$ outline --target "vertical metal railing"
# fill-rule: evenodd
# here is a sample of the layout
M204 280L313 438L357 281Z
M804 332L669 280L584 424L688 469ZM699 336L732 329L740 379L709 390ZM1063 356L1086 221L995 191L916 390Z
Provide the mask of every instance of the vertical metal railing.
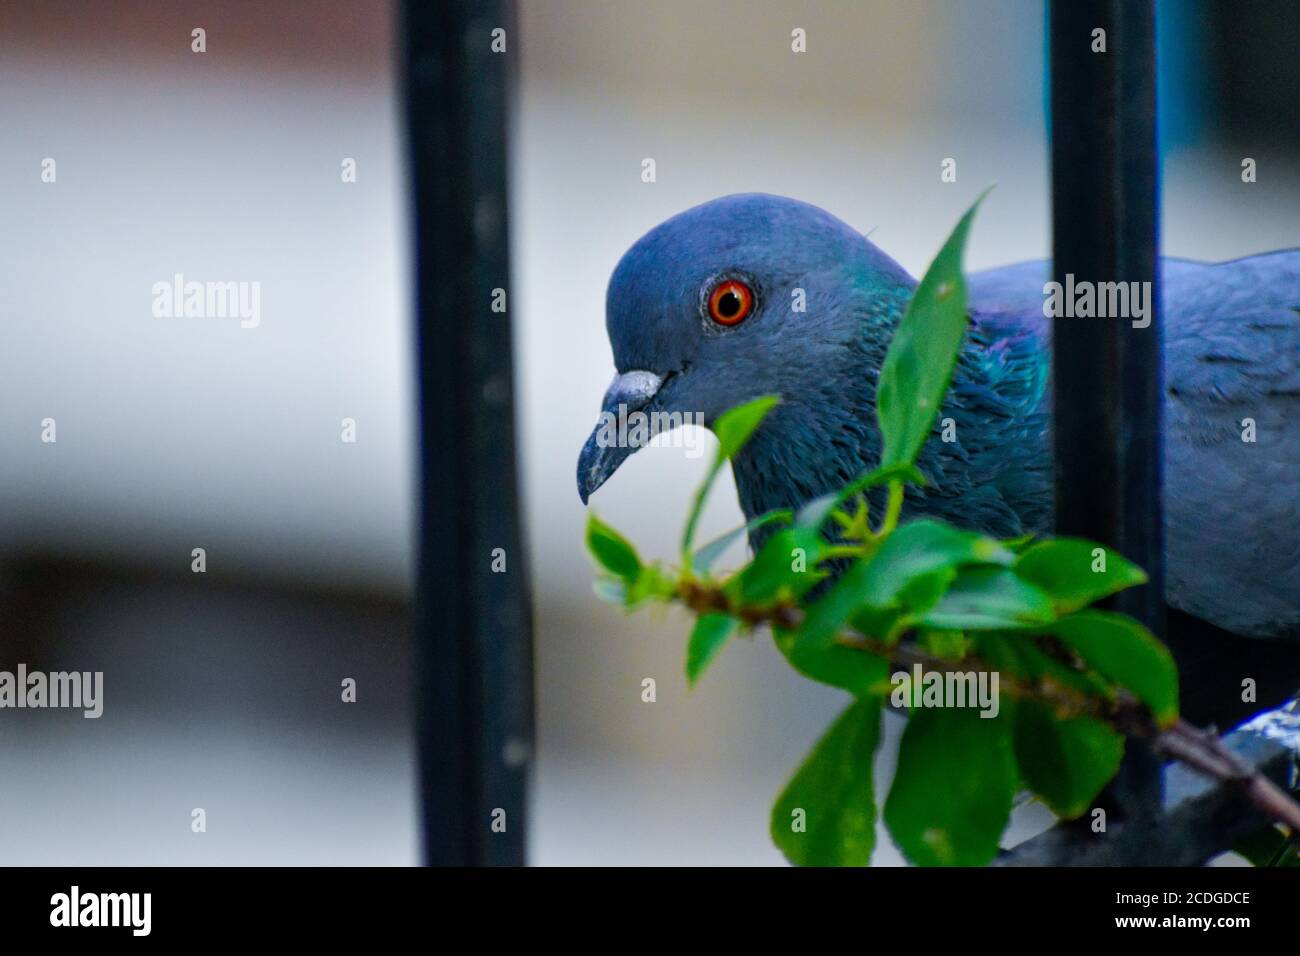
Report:
M1159 182L1156 131L1154 0L1052 0L1050 7L1051 140L1054 280L1150 282L1151 325L1138 329L1126 318L1057 318L1053 326L1054 424L1057 533L1085 535L1114 548L1149 571L1150 585L1124 593L1115 604L1164 637L1164 578L1161 427L1162 390L1158 261ZM1159 764L1148 749L1134 744L1111 791L1112 804L1123 815L1156 813L1160 798ZM1105 51L1097 49L1100 29Z
M421 459L421 523L415 635L421 807L426 862L436 865L518 865L524 861L526 776L532 750L532 674L528 581L521 541L513 399L506 188L506 99L513 34L509 5L492 0L412 0L404 6L400 35L414 220Z

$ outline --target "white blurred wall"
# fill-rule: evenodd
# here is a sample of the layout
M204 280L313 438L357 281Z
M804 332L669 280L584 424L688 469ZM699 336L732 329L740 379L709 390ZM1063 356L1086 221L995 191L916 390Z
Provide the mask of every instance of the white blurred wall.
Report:
M6 227L0 241L6 276L0 284L0 546L111 555L188 570L190 548L206 547L214 565L251 574L352 582L399 592L409 578L413 443L411 333L397 115L387 6L136 3L7 5L0 18L5 54L0 61L0 201ZM188 280L255 282L260 285L260 325L243 329L238 319L156 318L152 287L180 273ZM342 418L357 421L357 444L340 442ZM207 30L207 53L191 52L191 29ZM40 442L42 419L56 420L57 444ZM359 164L356 184L340 181L345 156ZM55 160L56 183L40 180L45 158Z

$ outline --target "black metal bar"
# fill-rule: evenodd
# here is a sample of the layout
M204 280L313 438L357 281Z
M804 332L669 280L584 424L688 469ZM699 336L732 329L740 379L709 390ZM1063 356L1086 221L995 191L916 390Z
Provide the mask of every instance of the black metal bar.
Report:
M1054 280L1066 287L1068 281L1150 283L1151 325L1137 329L1128 318L1056 318L1053 329L1056 531L1098 539L1147 569L1151 584L1122 594L1115 606L1145 622L1160 638L1164 635L1164 571L1161 475L1161 378L1159 284L1157 280L1159 187L1155 113L1155 32L1153 0L1052 0L1050 10L1052 171ZM1122 813L1154 813L1159 806L1160 778L1158 763L1148 749L1132 746L1111 794ZM1097 30L1104 30L1104 52L1098 50Z
M411 1L404 6L401 37L413 200L419 353L420 438L422 467L420 553L416 600L417 712L425 860L432 865L522 864L524 860L526 774L532 751L532 675L528 581L521 539L513 412L510 314L491 311L495 289L509 291L506 207L505 115L513 23L504 4L487 0Z

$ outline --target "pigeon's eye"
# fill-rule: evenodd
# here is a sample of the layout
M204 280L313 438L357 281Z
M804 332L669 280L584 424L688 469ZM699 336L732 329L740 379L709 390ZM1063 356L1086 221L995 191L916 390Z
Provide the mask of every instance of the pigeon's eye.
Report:
M709 295L708 304L709 315L715 322L727 326L735 325L746 319L753 309L754 297L750 288L740 280L730 279L719 283Z

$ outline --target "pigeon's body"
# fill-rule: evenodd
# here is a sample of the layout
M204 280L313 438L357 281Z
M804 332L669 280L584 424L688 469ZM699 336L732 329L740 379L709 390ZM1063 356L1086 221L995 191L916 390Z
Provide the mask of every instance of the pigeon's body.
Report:
M1172 606L1234 632L1252 636L1300 636L1300 250L1288 250L1216 264L1164 260L1161 273L1163 303L1165 524L1167 560L1167 600ZM985 325L995 343L1026 329L1034 339L1046 367L1048 320L1042 317L1043 283L1049 279L1050 263L1027 263L972 276L970 294L976 339ZM1042 422L1036 460L1051 467L1047 433L1050 393L1044 392L1035 417ZM1047 530L1046 515L1039 515L1025 530ZM1000 481L1012 481L1012 496L1019 490L1015 479L1004 474ZM1051 486L1041 498L1051 503Z
M634 396L641 408L704 412L706 419L759 394L781 394L782 402L733 463L742 510L749 519L774 508L794 508L877 465L880 449L874 405L877 378L890 338L916 283L860 234L815 207L773 196L745 195L722 198L673 218L643 238L623 259L611 280L607 321L619 372L646 370L663 383L658 392ZM1164 365L1166 380L1164 449L1168 603L1239 635L1300 637L1300 249L1213 265L1167 260L1162 267ZM1039 261L970 277L971 328L944 408L918 462L928 486L909 499L908 508L1003 537L1049 530L1053 511L1049 321L1043 314L1048 265ZM733 327L712 322L700 296L733 275L754 286L754 314ZM594 457L589 443L578 473L585 497L628 453ZM619 377L607 398L624 398ZM806 312L790 306L804 292ZM1125 321L1077 317L1078 322Z

